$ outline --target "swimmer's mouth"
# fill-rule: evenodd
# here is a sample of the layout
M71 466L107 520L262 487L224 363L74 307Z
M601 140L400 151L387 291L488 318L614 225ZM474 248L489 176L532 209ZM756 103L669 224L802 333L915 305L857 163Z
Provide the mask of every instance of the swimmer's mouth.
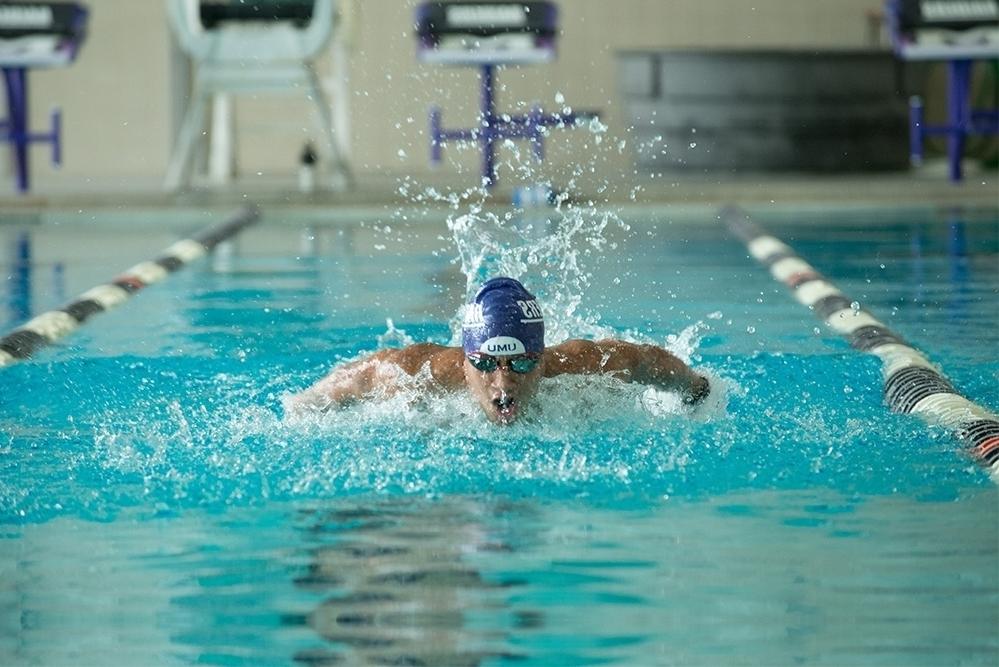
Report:
M505 423L513 421L517 415L517 402L513 397L507 396L502 396L492 400L500 420Z

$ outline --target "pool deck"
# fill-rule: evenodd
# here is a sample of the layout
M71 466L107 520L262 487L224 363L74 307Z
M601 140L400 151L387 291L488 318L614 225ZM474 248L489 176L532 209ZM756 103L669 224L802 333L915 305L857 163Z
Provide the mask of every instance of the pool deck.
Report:
M433 187L437 192L460 193L468 189L470 183L443 171L411 178L408 196L399 191L406 174L364 175L345 191L298 192L292 179L242 179L217 189L198 189L172 194L161 191L157 183L127 182L62 182L57 189L18 196L8 185L0 196L0 224L84 223L120 217L185 224L194 219L203 220L206 214L224 213L252 201L265 211L280 211L280 218L288 223L345 224L407 209L439 209L443 217L452 209L445 203L414 199L413 194ZM999 171L983 171L971 164L962 183L948 182L944 163L939 162L906 172L848 174L695 174L675 173L583 184L575 200L625 211L666 208L678 217L714 219L712 213L720 205L735 203L757 212L769 209L950 207L999 208ZM512 187L502 184L482 204L506 207L511 200Z

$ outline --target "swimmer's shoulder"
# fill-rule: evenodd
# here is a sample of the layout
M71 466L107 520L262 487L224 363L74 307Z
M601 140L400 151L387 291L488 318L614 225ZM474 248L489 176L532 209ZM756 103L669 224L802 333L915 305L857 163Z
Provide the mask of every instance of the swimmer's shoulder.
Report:
M588 340L572 339L544 349L544 376L551 377L568 373L592 373L598 368L603 354L598 344Z
M431 375L437 383L447 388L455 388L464 384L464 376L462 366L464 356L461 348L444 346L432 343L418 343L402 349L394 350L383 360L393 362L409 375L415 375L425 366L429 363Z
M396 365L407 373L412 375L419 371L426 363L432 361L446 352L450 348L432 343L417 343L398 349L392 349L382 350L373 355L372 359L378 362L388 362Z

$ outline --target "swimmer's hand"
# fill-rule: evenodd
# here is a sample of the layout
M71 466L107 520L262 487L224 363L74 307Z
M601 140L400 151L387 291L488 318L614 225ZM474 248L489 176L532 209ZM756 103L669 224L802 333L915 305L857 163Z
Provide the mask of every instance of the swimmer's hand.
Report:
M697 376L683 396L682 402L686 405L696 405L702 402L710 393L710 385L706 377L702 376Z
M608 374L627 382L637 382L680 394L685 405L701 404L711 391L707 378L694 372L683 361L667 350L654 345L640 344L608 339L597 341L574 340L566 341L545 351L545 377L551 377L567 373L583 374L588 373Z

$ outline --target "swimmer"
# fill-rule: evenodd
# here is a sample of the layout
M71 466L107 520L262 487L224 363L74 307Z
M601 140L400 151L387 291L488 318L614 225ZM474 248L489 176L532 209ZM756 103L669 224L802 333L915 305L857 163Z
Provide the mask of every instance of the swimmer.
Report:
M484 283L464 311L461 348L427 343L417 344L401 349L386 349L339 367L305 391L289 398L284 406L289 414L322 412L368 398L395 393L425 368L429 373L430 389L447 392L467 391L482 408L488 420L498 424L510 424L528 412L541 380L567 374L607 374L626 382L635 382L681 393L684 403L695 404L703 400L710 390L708 381L664 348L615 340L570 340L546 348L544 318L537 301L518 280L500 276Z

